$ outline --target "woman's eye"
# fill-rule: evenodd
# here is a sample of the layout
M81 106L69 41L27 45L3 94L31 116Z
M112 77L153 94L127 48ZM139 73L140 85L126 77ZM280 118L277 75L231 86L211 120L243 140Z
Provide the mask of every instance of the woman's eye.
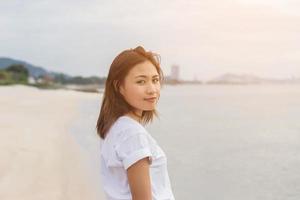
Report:
M153 80L155 83L159 81L159 79L153 79Z
M143 80L139 80L141 81L136 82L140 84L141 83L145 83L147 81ZM153 79L153 82L156 83L160 80L158 79Z

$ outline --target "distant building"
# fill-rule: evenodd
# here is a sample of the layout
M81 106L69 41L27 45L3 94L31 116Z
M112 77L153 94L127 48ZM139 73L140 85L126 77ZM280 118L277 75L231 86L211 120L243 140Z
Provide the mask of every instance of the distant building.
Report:
M171 68L171 72L170 79L174 81L179 81L179 66L177 65L173 65Z
M54 77L53 77L49 75L41 75L37 80L36 82L42 84L50 84L54 83Z
M34 77L30 76L29 78L28 76L28 83L32 84L36 84L37 82Z

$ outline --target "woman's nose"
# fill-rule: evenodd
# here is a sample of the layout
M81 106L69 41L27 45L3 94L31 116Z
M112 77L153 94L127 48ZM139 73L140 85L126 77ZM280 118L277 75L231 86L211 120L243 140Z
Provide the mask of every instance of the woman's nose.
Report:
M157 90L157 88L155 84L151 83L150 83L147 88L147 92L150 93L155 93Z

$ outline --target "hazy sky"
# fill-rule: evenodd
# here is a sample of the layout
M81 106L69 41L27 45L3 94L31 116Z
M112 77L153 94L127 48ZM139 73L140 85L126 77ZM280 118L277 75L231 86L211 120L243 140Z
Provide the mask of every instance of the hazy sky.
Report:
M300 0L195 0L191 1L183 0L154 0L150 1L138 0L112 0L108 1L92 0L47 0L7 0L0 2L0 57L4 56L24 60L35 65L42 66L50 70L63 72L73 75L91 76L89 75L106 76L110 65L114 57L122 50L142 45L147 49L159 53L162 60L162 68L167 76L170 72L170 66L176 64L180 66L180 75L182 79L209 79L228 72L242 74L242 73L253 74L266 77L300 77Z

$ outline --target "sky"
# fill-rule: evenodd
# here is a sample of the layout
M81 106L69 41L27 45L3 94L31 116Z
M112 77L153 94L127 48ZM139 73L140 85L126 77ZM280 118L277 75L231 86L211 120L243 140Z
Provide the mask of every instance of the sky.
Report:
M296 0L177 0L154 0L150 1L140 0L112 0L108 1L100 0L47 0L1 0L0 5L0 57L9 57L26 61L37 66L42 66L51 71L63 72L71 75L92 76L107 76L110 65L117 54L124 50L141 45L147 50L158 53L161 57L161 66L165 75L170 74L172 64L180 66L180 80L208 80L219 76L225 73L250 74L268 78L283 78L300 77L300 1Z

